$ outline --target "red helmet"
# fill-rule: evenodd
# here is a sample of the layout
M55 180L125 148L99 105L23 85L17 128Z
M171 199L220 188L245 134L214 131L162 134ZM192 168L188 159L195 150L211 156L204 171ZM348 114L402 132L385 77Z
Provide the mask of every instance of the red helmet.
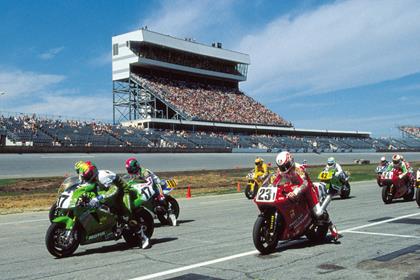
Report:
M84 164L83 164L80 169L80 175L82 179L86 182L91 183L95 181L98 177L98 170L96 166L94 164L89 161Z
M140 170L141 168L139 163L136 158L132 157L133 158L128 158L125 163L125 165L126 169L129 174L137 174Z

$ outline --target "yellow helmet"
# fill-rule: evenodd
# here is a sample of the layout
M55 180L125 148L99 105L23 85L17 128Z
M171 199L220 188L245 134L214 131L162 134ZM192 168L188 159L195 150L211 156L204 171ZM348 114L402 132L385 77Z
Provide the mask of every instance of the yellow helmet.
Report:
M255 165L259 165L263 163L264 161L261 157L257 157L255 160Z

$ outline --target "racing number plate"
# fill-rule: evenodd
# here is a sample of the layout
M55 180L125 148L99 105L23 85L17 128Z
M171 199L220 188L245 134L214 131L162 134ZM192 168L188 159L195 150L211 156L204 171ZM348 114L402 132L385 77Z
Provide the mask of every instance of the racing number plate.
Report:
M385 180L386 179L392 180L393 174L392 172L385 172L383 176Z
M263 202L274 202L276 197L277 191L277 187L272 187L272 186L270 187L263 187L259 189L256 199L256 201Z
M131 187L135 188L142 196L142 199L146 201L150 199L155 193L155 192L151 184L146 183L144 184L136 184Z

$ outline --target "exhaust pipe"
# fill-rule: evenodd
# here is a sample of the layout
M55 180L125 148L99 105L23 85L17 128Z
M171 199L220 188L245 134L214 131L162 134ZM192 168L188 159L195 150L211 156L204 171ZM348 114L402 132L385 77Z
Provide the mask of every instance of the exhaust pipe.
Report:
M330 194L328 194L322 204L322 205L317 204L314 208L315 215L319 218L323 215L325 211L332 199L332 195Z

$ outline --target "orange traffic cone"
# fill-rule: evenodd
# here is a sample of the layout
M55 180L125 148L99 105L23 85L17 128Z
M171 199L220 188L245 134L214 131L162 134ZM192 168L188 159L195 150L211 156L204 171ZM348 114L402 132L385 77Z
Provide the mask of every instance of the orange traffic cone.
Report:
M187 187L187 191L186 198L189 199L191 198L191 188L189 184Z
M241 192L241 188L239 180L237 183L237 192Z

